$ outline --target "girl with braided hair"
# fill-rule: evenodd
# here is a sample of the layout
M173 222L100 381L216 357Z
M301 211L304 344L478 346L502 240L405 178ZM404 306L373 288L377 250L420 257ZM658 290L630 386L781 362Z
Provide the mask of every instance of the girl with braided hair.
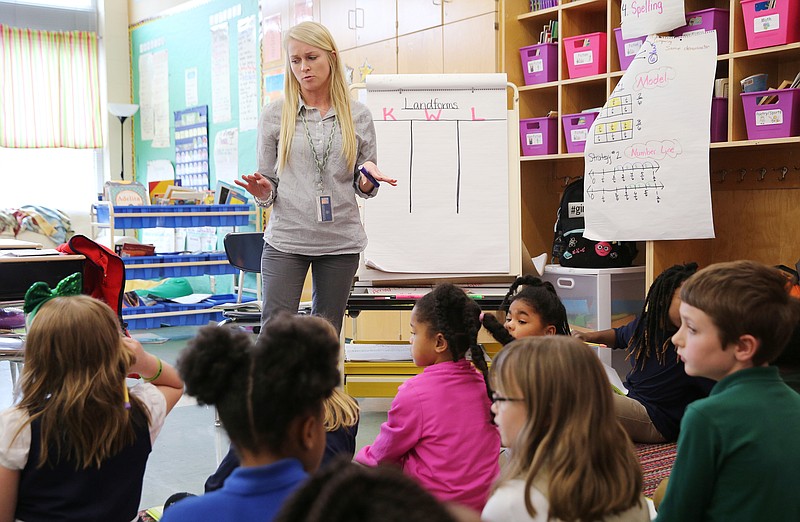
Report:
M649 443L661 443L677 440L681 420L686 406L697 399L707 397L714 382L706 378L688 376L671 340L680 325L680 289L683 283L697 271L698 265L693 263L673 265L655 279L648 292L642 310L636 319L623 327L600 331L573 334L585 341L605 344L611 348L627 350L631 368L624 383L628 391L627 396L615 394L614 399L618 418L634 442Z
M530 274L516 278L510 287L499 309L506 313L505 323L501 324L494 315L484 313L481 317L482 324L498 342L504 345L515 339L532 336L555 335L570 335L570 330L567 319L566 309L557 294L552 284Z
M487 379L487 367L483 350L477 341L480 310L476 303L457 287L451 284L443 284L436 287L417 302L411 314L412 356L416 365L424 368L423 372L402 384L374 443L363 448L356 456L356 461L371 466L385 463L398 465L438 499L458 503L479 511L484 507L492 483L499 471L498 461L500 442L498 431L491 418L491 392ZM469 351L471 360L465 360Z

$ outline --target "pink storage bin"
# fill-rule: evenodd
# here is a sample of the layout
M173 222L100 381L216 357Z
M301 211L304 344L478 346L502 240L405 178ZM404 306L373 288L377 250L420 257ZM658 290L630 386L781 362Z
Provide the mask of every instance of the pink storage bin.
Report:
M646 36L637 37L623 40L621 28L615 28L614 30L621 71L625 71L629 66L645 40Z
M727 54L729 51L729 11L725 9L713 8L687 13L685 15L687 25L677 28L673 30L673 35L678 36L713 30L716 30L717 40L718 54Z
M605 33L597 32L573 37L563 38L563 44L565 52L569 78L577 78L605 73L607 64L607 38Z
M522 151L522 156L531 156L557 153L557 117L542 117L540 118L523 119L519 122Z
M571 114L562 116L562 124L568 153L584 153L586 141L590 127L598 115L598 112L581 112L583 113Z
M800 88L765 91L761 91L749 93L741 93L748 140L778 138L800 135ZM758 100L764 96L775 96L774 102L758 106Z
M720 97L712 97L711 114L711 119L710 142L720 142L727 141L727 132L728 114L727 110L728 106L728 98Z
M557 76L558 66L557 62L558 56L558 43L543 43L520 48L520 55L525 85L532 85L550 82L557 80Z
M769 8L770 0L741 0L748 50L787 44L800 41L800 0L774 0L773 8Z

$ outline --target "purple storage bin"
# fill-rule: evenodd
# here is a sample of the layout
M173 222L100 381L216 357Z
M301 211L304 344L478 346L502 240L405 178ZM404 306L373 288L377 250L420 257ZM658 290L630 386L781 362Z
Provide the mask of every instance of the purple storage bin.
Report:
M532 85L550 82L557 80L558 64L558 43L544 43L523 47L519 49L525 85Z
M557 117L543 117L541 118L523 119L519 121L522 152L522 156L531 156L557 153Z
M725 9L715 8L691 12L685 14L687 25L677 28L673 30L673 35L678 36L708 31L716 29L717 37L718 54L727 54L729 50L729 11Z
M599 113L595 112L584 112L575 114L563 115L562 120L567 151L569 153L580 153L584 152L586 140L588 135L589 129Z
M712 97L711 116L711 121L710 142L722 142L727 141L728 105L728 98L720 97Z
M778 138L800 135L800 88L796 88L746 93L741 93L746 125L748 140ZM769 103L758 105L759 99L765 96L775 96L774 100Z
M623 39L621 28L615 28L614 30L621 71L625 71L629 66L641 47L646 38L646 35L644 36L627 39Z

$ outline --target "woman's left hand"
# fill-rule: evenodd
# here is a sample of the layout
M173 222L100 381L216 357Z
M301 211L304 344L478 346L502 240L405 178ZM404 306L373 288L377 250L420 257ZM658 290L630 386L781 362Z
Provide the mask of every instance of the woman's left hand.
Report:
M374 162L370 161L366 161L361 166L365 168L378 182L384 182L393 186L397 186L397 180L389 177L383 174ZM362 190L369 193L372 189L372 183L362 174L360 177L359 184Z

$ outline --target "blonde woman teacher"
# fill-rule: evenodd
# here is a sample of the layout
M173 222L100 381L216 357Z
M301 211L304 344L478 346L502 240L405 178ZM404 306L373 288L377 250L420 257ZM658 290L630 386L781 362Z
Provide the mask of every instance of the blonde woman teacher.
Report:
M381 181L396 186L396 180L384 176L376 165L376 138L371 114L363 104L350 99L337 47L329 31L317 22L303 22L289 29L284 42L287 58L286 68L293 73L286 75L283 99L266 105L260 117L258 133L258 171L235 182L254 196L259 207L274 207L266 230L262 261L263 291L262 326L279 310L297 312L306 275L311 266L313 286L312 314L324 317L340 332L347 300L361 253L367 245L367 239L359 214L355 197L370 198L376 195Z

